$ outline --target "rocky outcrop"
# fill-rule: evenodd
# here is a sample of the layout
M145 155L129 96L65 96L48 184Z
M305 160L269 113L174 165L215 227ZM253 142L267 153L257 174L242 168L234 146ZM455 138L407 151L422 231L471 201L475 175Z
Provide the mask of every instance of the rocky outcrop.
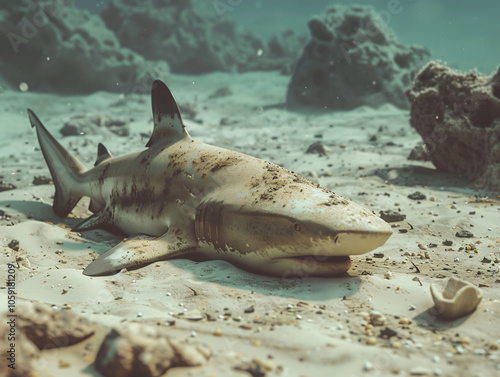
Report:
M426 144L427 156L439 170L464 174L481 186L500 191L500 69L492 76L481 76L476 73L465 74L456 72L445 66L431 61L418 75L413 85L406 93L411 103L411 124L419 133Z
M4 79L15 88L25 82L30 90L41 91L53 91L61 93L88 93L101 90L116 92L128 92L151 76L156 77L164 76L170 71L166 62L147 62L135 52L122 47L113 33L107 29L101 18L86 11L75 8L71 0L43 0L35 3L29 0L22 0L14 2L3 2L0 14L0 32L5 38L0 38L0 71Z
M2 366L0 369L0 377L26 377L37 376L36 370L41 358L39 349L21 332L16 330L16 326L15 317L7 317L6 313L2 313L2 320L0 323L0 336L2 340L0 343L0 350L2 357Z
M285 32L266 43L248 33L240 32L234 22L220 17L211 1L185 0L181 1L161 0L152 1L132 0L111 0L107 9L103 12L102 16L108 28L114 31L122 45L135 51L148 59L167 61L174 72L181 73L198 74L216 71L237 72L252 70L279 70L285 73L290 73L301 49L304 41L292 31Z
M154 377L162 375L170 368L180 366L197 366L204 365L212 355L211 349L190 339L173 339L164 328L150 326L137 323L125 323L110 331L105 327L94 323L67 309L58 309L45 304L20 301L15 310L16 317L7 317L6 312L0 314L8 320L0 322L0 335L5 341L0 342L0 349L8 367L0 368L0 377L21 377L38 376L37 370L47 367L46 352L53 357L54 353L50 353L50 349L57 348L62 349L90 339L85 348L93 354L92 340L99 339L100 346L94 361L94 366L102 375L112 377L131 377L135 376ZM71 365L61 359L60 367Z
M197 366L205 364L211 355L211 351L206 347L179 340L169 339L160 328L133 323L128 323L111 331L103 342L98 352L95 363L96 369L105 376L112 377L116 376L129 377L135 376L152 377L163 375L169 368L177 366Z
M18 307L18 321L19 327L24 334L41 350L69 346L80 342L88 338L94 334L95 330L95 325L91 322L77 315L69 310L57 310L45 304L22 303Z
M428 60L430 55L426 48L408 47L398 43L395 36L371 7L356 7L332 6L323 16L313 18L308 25L312 37L304 49L288 88L287 101L289 108L308 106L329 109L351 109L362 105L377 106L387 102L402 108L408 108L409 104L404 95L406 87L410 86L415 75Z

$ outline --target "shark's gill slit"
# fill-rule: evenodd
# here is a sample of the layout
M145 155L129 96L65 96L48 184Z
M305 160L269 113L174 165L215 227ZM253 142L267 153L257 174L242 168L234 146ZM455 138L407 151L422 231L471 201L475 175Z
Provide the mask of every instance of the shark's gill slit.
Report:
M219 234L222 206L223 203L219 201L209 201L197 205L195 219L195 234L197 239L204 242L213 244L216 249L221 249L221 244Z

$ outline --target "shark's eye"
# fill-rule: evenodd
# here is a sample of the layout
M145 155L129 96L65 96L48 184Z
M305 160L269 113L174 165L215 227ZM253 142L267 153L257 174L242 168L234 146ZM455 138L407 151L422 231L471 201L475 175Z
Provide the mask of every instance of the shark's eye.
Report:
M294 230L298 232L301 231L302 228L300 224L298 223L294 223L293 228L294 226Z

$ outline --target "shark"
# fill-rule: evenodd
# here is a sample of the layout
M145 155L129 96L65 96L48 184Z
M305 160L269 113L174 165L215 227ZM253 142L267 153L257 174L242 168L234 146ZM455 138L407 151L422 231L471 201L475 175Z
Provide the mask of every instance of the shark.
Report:
M29 121L36 132L42 153L50 171L55 188L52 209L62 219L70 213L82 197L90 197L89 210L94 214L71 229L77 233L111 226L125 234L127 238L93 260L82 272L89 276L109 275L124 269L136 268L158 261L200 253L207 259L225 260L243 269L266 275L286 277L293 276L337 276L345 273L351 266L351 256L369 252L383 245L393 232L389 224L365 208L285 168L252 156L196 141L189 134L182 119L179 108L169 88L160 80L155 80L152 85L151 96L154 128L145 150L115 158L103 144L99 143L96 161L93 168L87 169L78 158L67 151L48 131L32 110L28 109Z

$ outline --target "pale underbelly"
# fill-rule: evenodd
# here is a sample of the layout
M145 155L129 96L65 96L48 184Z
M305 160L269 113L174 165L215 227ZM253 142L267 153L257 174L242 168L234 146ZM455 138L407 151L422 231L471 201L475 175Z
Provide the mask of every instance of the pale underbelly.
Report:
M165 210L165 214L158 214L157 208L143 208L139 209L135 206L131 206L126 208L121 208L117 207L113 212L113 224L128 235L145 234L155 236L160 236L164 234L172 224L175 224L172 214Z

